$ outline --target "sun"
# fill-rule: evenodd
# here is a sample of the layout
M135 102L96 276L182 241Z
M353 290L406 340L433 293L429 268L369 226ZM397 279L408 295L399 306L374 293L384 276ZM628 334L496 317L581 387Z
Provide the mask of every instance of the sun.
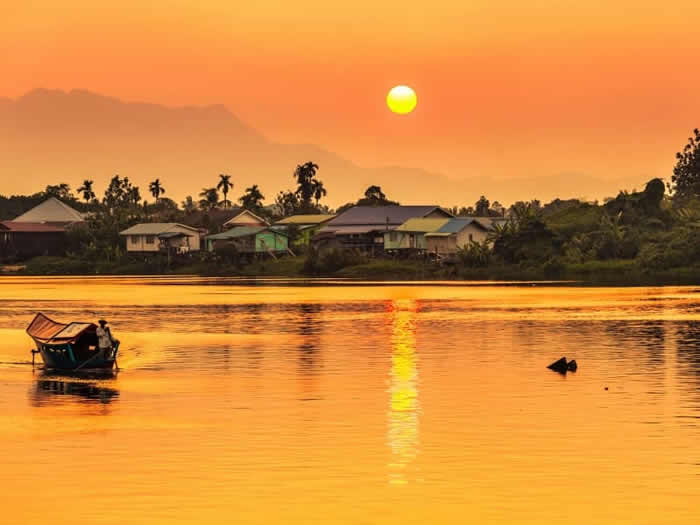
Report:
M417 104L417 97L415 91L410 87L404 85L400 85L392 88L387 95L386 101L388 106L391 111L397 114L407 114L412 112L415 108Z

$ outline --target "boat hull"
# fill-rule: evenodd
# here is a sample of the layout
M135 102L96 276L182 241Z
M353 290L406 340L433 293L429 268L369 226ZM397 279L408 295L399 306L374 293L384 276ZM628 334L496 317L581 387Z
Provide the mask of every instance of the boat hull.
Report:
M53 345L45 344L39 345L39 350L46 369L67 371L86 370L110 370L114 367L116 360L117 348L113 351L111 356L107 358L100 354L94 354L87 359L82 360L76 357L70 344Z

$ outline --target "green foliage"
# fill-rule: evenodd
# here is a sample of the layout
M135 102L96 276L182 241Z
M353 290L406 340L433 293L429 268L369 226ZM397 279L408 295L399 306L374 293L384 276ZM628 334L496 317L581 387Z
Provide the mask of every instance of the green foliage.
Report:
M693 136L689 137L688 142L685 146L682 151L676 154L677 162L673 170L672 181L672 189L675 193L675 197L681 200L700 196L700 129L693 129Z
M488 266L491 260L491 250L489 242L487 240L482 243L470 240L469 244L465 245L457 251L457 260L464 266L472 268L484 267Z
M220 179L215 189L222 192L224 196L224 200L223 203L225 208L229 208L230 204L227 198L229 191L233 189L234 185L231 181L231 175L225 174L219 174Z
M200 197L199 206L201 210L206 211L210 211L216 208L219 202L219 197L218 190L213 187L211 188L203 188L199 195Z
M488 240L493 244L493 254L506 263L517 264L525 262L529 264L545 261L556 253L560 244L555 235L542 220L540 210L529 204L514 214L504 225L495 224Z
M320 252L312 248L308 254L302 270L305 275L330 275L345 267L362 264L368 261L366 257L348 250L332 249Z
M297 183L297 188L295 193L299 199L299 208L297 212L307 213L316 211L312 204L312 199L316 197L316 203L326 192L322 183L316 177L319 166L310 161L296 167L293 176Z
M85 260L67 257L60 257L43 256L36 257L28 261L23 272L30 275L86 275L91 274L92 266L89 262Z
M482 195L475 205L475 215L481 217L485 217L489 216L490 202L486 197Z
M156 203L160 202L159 201L160 195L164 194L166 191L158 178L149 184L149 190L151 194L155 199Z
M254 185L245 189L245 194L240 197L239 201L242 207L246 209L255 213L259 213L262 207L262 203L264 199L264 196L259 189L258 185Z

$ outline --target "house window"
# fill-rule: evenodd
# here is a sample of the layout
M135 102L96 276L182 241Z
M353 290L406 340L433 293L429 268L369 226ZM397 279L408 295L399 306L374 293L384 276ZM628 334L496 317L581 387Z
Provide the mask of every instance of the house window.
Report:
M395 232L390 232L389 237L390 241L392 242L396 242L398 237L398 234Z
M147 235L146 238L146 244L154 244L155 240L155 236L153 235Z
M138 244L139 238L140 237L136 235L132 235L131 237L130 235L130 240L131 244Z

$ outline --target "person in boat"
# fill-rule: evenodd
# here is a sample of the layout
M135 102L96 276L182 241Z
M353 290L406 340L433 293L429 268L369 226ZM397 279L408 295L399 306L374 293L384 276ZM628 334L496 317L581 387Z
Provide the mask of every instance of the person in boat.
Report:
M105 357L108 357L111 353L116 343L118 342L113 336L106 320L102 319L98 321L99 325L96 331L96 334L98 338L98 351L102 352Z

